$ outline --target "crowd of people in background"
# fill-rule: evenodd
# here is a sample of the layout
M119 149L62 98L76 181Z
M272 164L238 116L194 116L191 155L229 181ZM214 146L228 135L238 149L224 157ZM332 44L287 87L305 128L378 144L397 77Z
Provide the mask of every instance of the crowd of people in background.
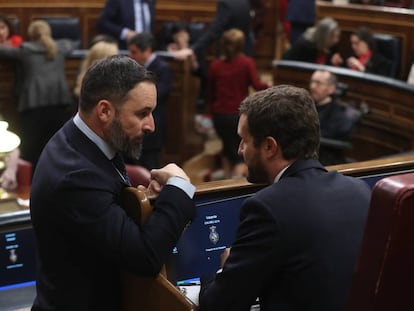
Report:
M17 108L20 120L22 147L21 145L22 156L35 167L41 152L47 142L69 117L68 112L72 102L72 98L65 74L65 57L76 47L70 39L54 40L51 33L51 29L48 23L42 20L33 20L27 29L29 40L22 42L19 47L8 45L0 45L0 58L15 60L17 65L16 74L16 94L18 98Z
M358 71L363 72L386 76L390 76L391 72L391 63L393 60L385 58L377 49L376 44L372 31L365 27L360 27L351 33L349 40L352 51L351 55L346 56L339 51L338 44L340 40L341 30L338 23L330 17L326 17L317 22L315 26L307 29L291 46L283 55L281 59L301 61L347 68Z
M18 107L22 137L21 156L33 163L34 171L30 208L38 254L37 291L32 310L70 309L75 310L119 310L122 303L121 272L127 271L140 276L156 276L167 259L185 227L193 220L197 211L193 198L196 189L185 172L175 164L162 165L162 153L166 131L175 127L165 121L174 78L172 67L156 51L154 28L156 0L108 0L98 21L99 35L91 41L79 70L74 89L70 91L65 76L65 57L75 49L74 41L53 39L50 25L44 20L33 20L28 27L28 38L25 42L14 33L12 22L0 15L0 58L16 60ZM200 310L249 310L259 297L262 311L280 309L340 310L344 307L363 235L370 199L370 189L363 181L328 170L318 160L320 137L349 139L353 127L336 95L338 81L335 75L326 70L315 71L309 82L309 90L290 85L273 85L262 80L256 65L254 47L255 34L252 30L250 0L219 0L212 23L199 38L191 38L188 28L180 23L175 25L165 52L176 59L190 58L193 73L203 79L206 105L202 112L212 118L214 128L223 145L221 161L225 178L246 177L249 182L268 185L243 203L240 210L240 222L233 246L223 253L220 272L201 278ZM388 61L376 49L372 31L363 27L355 29L349 39L352 55L345 55L339 48L341 26L329 16L315 22L314 1L289 1L285 18L290 24L290 47L283 55L284 59L336 66L362 72L388 75ZM149 190L158 195L153 213L141 229L122 208L121 191L131 185L122 159L152 169ZM3 186L11 189L17 186L9 174L21 151L16 149L10 156L10 167L5 172ZM207 50L214 41L217 49L206 62ZM295 13L307 14L305 20Z
M165 138L168 96L172 83L172 72L167 63L154 53L160 46L154 28L156 0L144 1L124 1L108 0L105 5L97 22L99 34L91 41L79 71L73 90L69 90L65 77L64 68L65 57L76 47L68 40L54 40L48 23L40 20L33 21L28 28L29 39L25 41L18 35L12 20L0 14L0 57L17 60L17 75L16 92L22 141L21 156L35 166L42 149L48 140L65 121L76 113L82 80L87 69L99 59L118 54L124 49L129 50L129 55L142 65L154 71L157 75L158 105L154 114L159 130L147 137L141 161L130 159L131 163L140 164L150 169L162 165L161 156ZM253 7L261 17L266 11L262 1L242 0L221 0L217 2L215 15L209 27L203 30L202 36L192 37L188 22L172 22L168 40L162 47L172 56L179 59L190 57L193 73L200 78L200 94L196 104L198 112L214 122L215 131L223 143L223 166L226 177L238 176L243 171L231 172L242 161L235 150L239 140L235 131L238 118L238 104L250 91L249 87L259 90L270 86L259 81L254 55L254 41L260 31L256 16L251 14ZM349 38L350 54L340 51L341 28L337 21L329 17L315 21L315 1L303 0L280 0L281 18L284 24L289 46L281 58L342 67L363 72L387 76L390 71L391 61L382 55L376 47L372 30L362 27L356 28ZM243 43L233 44L232 50L222 42L230 43L229 33L238 35ZM355 3L382 5L391 5L389 1L349 1ZM214 41L216 49L212 57L207 55L210 46ZM403 6L395 1L395 6Z

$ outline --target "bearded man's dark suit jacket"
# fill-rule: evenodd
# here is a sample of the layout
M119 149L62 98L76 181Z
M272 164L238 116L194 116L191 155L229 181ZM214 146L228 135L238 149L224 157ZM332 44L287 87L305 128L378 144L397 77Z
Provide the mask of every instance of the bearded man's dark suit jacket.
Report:
M126 270L139 275L156 275L175 245L185 225L191 220L195 213L195 207L193 202L184 191L172 185L165 186L156 202L154 211L141 231L120 206L120 193L126 185L110 161L93 142L86 137L70 119L64 126L48 143L41 156L33 178L30 206L38 253L37 270L37 295L32 310L103 310L120 311L121 305L120 270Z
M293 163L283 174L280 180L247 199L241 207L240 222L236 238L222 272L209 279L202 279L202 288L200 294L201 311L214 310L249 310L249 306L259 297L262 311L285 310L343 310L355 263L358 255L370 200L370 190L364 182L350 177L346 177L334 171L328 173L317 160L300 160Z
M126 49L126 43L124 40L120 40L121 33L123 28L135 29L135 19L134 0L107 0L105 6L102 11L97 23L98 29L102 32L111 36L118 40L119 46L122 49ZM145 0L148 4L149 9L151 18L150 24L151 32L154 28L154 16L155 10L156 0Z
M249 0L219 0L217 3L216 13L212 22L208 30L198 39L194 43L191 48L198 54L207 52L210 43L220 38L223 32L232 28L236 28L244 32L245 38L245 51L247 55L252 55L253 49L250 9L250 4Z

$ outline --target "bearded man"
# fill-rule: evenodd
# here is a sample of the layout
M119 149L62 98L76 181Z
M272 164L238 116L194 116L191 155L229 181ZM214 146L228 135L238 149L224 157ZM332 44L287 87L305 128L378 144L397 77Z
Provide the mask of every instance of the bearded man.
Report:
M121 207L120 194L130 184L121 155L126 154L132 157L139 157L144 135L154 131L154 121L152 113L156 106L156 86L151 73L127 56L113 56L97 62L86 72L81 88L78 114L66 123L48 143L42 153L34 174L30 207L38 254L36 287L38 292L31 310L121 310L121 287L120 280L121 270L141 276L156 276L177 242L185 225L195 216L195 206L192 199L195 189L182 169L173 163L152 172L151 188L160 193L153 212L141 230Z
M222 270L213 276L202 277L199 303L202 311L249 310L258 297L261 311L282 310L343 310L350 286L353 272L363 234L370 198L369 186L362 181L333 171L328 172L318 161L319 137L319 121L313 100L307 90L292 86L282 85L256 92L241 103L238 130L241 140L238 151L243 157L248 167L248 181L266 183L270 185L244 201L241 207L239 225L235 241L230 249L223 253Z

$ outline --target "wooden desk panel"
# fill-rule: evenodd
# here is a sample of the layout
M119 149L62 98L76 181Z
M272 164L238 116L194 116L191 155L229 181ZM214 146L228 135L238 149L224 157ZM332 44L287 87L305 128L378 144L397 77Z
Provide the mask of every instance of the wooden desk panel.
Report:
M410 69L414 54L414 10L400 8L350 4L346 5L334 4L330 2L316 1L316 16L318 20L328 16L333 18L338 21L340 27L343 31L341 38L341 46L345 46L349 48L349 34L359 26L365 26L371 29L373 32L380 33L390 34L400 38L402 46L401 61L400 69L401 79L406 80Z

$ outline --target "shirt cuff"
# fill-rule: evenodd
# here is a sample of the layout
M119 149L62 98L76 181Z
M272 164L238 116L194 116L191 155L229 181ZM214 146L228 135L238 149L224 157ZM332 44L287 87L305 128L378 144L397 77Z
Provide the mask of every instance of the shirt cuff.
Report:
M193 197L195 193L196 187L193 185L188 181L182 178L178 177L174 176L176 177L171 177L168 179L166 184L168 185L172 185L177 187L184 191L190 198L194 198Z
M125 40L128 32L130 30L127 28L123 28L120 36L120 39Z

